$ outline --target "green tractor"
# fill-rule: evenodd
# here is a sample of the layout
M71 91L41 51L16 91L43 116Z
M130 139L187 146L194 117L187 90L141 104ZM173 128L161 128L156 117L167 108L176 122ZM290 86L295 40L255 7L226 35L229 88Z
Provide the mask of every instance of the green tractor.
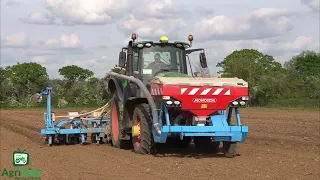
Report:
M112 95L111 111L110 118L110 125L105 128L105 135L109 141L114 147L121 148L133 148L136 153L143 154L148 154L156 151L156 144L165 144L171 140L180 147L188 147L191 141L198 147L211 148L209 147L217 148L222 140L224 143L224 152L230 156L235 155L235 143L245 141L247 131L246 126L239 125L237 126L229 126L228 119L224 113L216 113L220 110L224 110L231 105L232 101L238 101L238 106L242 106L248 100L242 97L247 97L247 83L241 79L235 78L201 78L193 76L190 60L187 62L188 56L191 52L201 51L199 55L201 67L206 69L207 65L204 49L189 49L192 45L193 38L192 34L188 36L189 43L176 41L171 43L166 36L162 36L159 42L151 41L144 41L136 42L137 35L132 33L132 40L129 41L128 46L123 48L119 55L119 63L105 78L108 92ZM188 75L188 63L192 76ZM240 134L237 128L241 127Z
M26 159L23 157L19 157L15 159L16 163L20 163L20 161L23 161L21 162L26 163Z

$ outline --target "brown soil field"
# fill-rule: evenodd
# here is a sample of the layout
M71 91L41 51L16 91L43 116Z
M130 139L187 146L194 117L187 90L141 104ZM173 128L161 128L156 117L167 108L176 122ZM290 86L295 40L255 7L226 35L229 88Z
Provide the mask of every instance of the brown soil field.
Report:
M1 172L4 168L15 169L12 164L12 153L19 148L30 154L30 163L27 167L40 169L42 173L42 179L59 179L63 180L82 179L96 179L107 180L128 179L132 180L139 179L149 180L153 179L170 180L180 179L209 180L229 180L233 179L260 180L265 179L294 180L298 179L305 180L313 180L320 179L319 154L320 113L316 111L270 110L240 109L242 123L249 126L249 131L247 141L238 145L238 151L239 155L234 158L225 158L224 156L191 152L170 152L159 155L139 155L129 150L117 149L106 144L70 145L48 147L44 142L43 137L40 133L40 129L44 127L43 114L46 110L1 110ZM65 115L67 111L55 110L56 115Z

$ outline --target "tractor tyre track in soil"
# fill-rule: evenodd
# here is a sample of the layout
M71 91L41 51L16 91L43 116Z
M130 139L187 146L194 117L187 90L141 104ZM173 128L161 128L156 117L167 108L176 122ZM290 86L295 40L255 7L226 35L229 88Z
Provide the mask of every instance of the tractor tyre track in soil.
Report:
M139 155L130 150L118 149L105 144L71 145L55 145L47 148L40 130L44 127L43 114L46 110L9 110L1 111L0 131L1 135L1 168L13 169L12 162L12 152L18 148L26 150L30 155L30 168L42 169L43 179L77 179L132 179L159 179L163 180L188 179L220 179L277 179L281 180L292 179L308 179L313 180L320 179L319 166L319 132L320 116L319 112L313 111L260 110L245 109L240 111L243 124L248 125L249 129L247 141L243 144L239 144L238 149L239 156L231 159L225 157L221 154L206 154L185 149L179 150L171 149L164 153L156 155ZM67 111L58 110L55 115L64 115Z
M39 136L40 129L35 128L31 126L16 123L12 123L2 122L1 121L0 126L12 132L20 134L31 140L31 141L40 145L43 145L43 138L40 137L42 136Z
M33 126L24 124L20 122L1 122L0 125L5 124L3 125L16 126L21 127L29 130L33 132L35 132L39 133L41 129L39 128L37 128Z

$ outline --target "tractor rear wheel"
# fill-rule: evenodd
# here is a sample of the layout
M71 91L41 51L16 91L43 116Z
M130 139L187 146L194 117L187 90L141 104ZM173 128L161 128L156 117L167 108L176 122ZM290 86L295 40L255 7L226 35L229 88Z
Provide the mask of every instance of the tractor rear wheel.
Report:
M132 142L134 149L135 153L142 154L149 154L153 153L155 149L155 145L152 133L152 125L151 114L150 110L149 105L144 103L145 104L140 104L136 106L133 115L133 126L138 126L140 130L140 132L138 136L132 136Z
M124 148L128 148L128 143L124 140L121 139L120 122L119 102L119 101L116 95L113 96L111 111L110 115L111 117L110 130L111 128L111 143L113 147L124 149Z

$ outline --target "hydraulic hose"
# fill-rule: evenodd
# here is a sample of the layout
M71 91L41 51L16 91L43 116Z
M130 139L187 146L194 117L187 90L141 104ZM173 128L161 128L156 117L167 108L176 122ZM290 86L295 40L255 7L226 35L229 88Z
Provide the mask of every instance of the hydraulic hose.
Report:
M125 79L131 82L133 82L138 85L147 99L149 104L152 111L152 118L153 126L158 134L160 135L161 133L161 128L159 123L158 116L156 109L156 106L154 101L149 91L146 87L141 80L138 79L133 77L134 76L129 76L121 74L119 74L114 72L110 72L108 73L107 73L104 79L106 80L107 77L111 75L120 78Z

